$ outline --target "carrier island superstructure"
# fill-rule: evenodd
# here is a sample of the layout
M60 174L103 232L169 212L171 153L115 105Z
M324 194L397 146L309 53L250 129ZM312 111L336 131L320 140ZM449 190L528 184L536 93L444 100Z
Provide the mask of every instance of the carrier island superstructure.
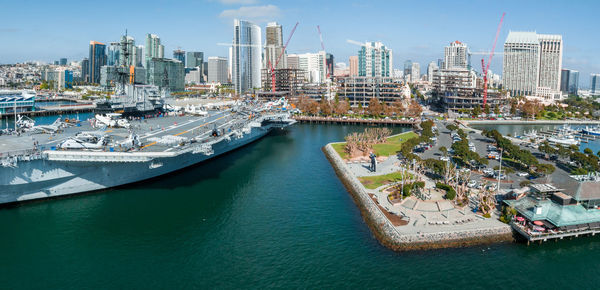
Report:
M98 115L92 119L76 122L60 120L51 125L37 126L30 120L18 120L20 132L0 135L0 204L47 198L99 190L146 180L188 167L245 145L262 137L274 129L283 128L295 123L281 107L276 110L272 104L259 104L249 101L238 101L223 108L203 111L192 115L181 112L166 114L151 118L122 118L117 114Z

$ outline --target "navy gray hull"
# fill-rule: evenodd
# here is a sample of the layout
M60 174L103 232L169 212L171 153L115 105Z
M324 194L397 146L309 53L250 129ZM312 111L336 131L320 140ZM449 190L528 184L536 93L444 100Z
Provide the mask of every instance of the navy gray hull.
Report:
M86 150L59 150L54 148L36 151L7 158L5 153L0 170L0 204L47 198L99 190L137 182L163 175L197 164L248 144L264 136L274 129L283 128L295 122L285 115L265 116L242 115L226 112L221 112L207 118L163 119L162 122L176 120L172 126L158 126L150 122L139 122L146 126L154 126L161 129L148 131L139 139L145 139L145 145L140 145L136 150ZM174 142L178 144L164 144L164 140Z

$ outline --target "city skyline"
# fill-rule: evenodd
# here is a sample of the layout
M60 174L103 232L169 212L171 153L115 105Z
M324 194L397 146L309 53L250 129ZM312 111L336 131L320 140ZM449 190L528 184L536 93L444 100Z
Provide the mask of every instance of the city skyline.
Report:
M320 43L316 25L320 25L327 52L331 52L338 62L348 63L348 57L356 54L356 46L346 42L349 38L360 42L371 41L381 41L395 51L393 68L400 69L406 59L421 63L422 72L426 64L443 57L444 47L456 40L468 43L471 51L485 51L490 49L496 27L502 12L508 12L498 42L497 53L502 51L501 45L510 31L533 31L546 34L562 34L564 43L563 68L578 70L583 75L600 72L600 58L594 52L600 41L583 32L598 3L588 3L591 9L580 9L557 1L524 3L513 1L505 3L492 3L480 8L467 1L448 3L388 3L381 1L360 4L332 1L325 3L313 1L286 3L251 0L217 0L194 3L185 3L186 11L199 11L192 15L158 1L151 1L147 4L107 2L96 14L105 17L105 21L91 23L85 13L75 13L91 9L90 4L70 1L59 7L39 1L30 1L38 7L32 10L16 3L7 3L7 23L19 23L19 26L0 26L0 37L3 41L0 63L4 64L28 61L50 61L65 57L71 60L80 60L87 56L86 45L91 39L103 42L116 41L127 30L140 44L148 33L159 35L166 51L170 52L180 47L187 51L204 51L207 56L228 56L228 48L217 43L231 43L231 32L234 17L252 21L264 29L268 22L277 21L283 26L283 38L287 40L290 31L297 20L300 24L288 48L288 53L316 52L320 50ZM69 16L41 24L34 19L43 19L46 15L64 13ZM495 73L502 73L502 55L496 55L490 69ZM362 21L350 21L343 17L363 13ZM479 72L479 56L474 56L470 63ZM383 5L387 8L375 13L364 13L369 10L374 10ZM136 15L147 15L153 17L130 17L131 11L137 11ZM579 16L568 21L557 21L575 14ZM26 17L35 21L23 23L18 17ZM312 3L319 4L320 9L314 9ZM122 11L113 12L116 6L121 7ZM544 11L540 11L539 5L544 5ZM69 33L65 33L64 27L69 27ZM202 27L211 27L203 32Z

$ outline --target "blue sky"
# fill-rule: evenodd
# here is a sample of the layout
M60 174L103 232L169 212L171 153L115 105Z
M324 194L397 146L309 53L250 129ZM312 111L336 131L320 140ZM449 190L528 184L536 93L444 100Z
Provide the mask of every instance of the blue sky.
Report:
M394 68L401 68L407 58L420 63L424 73L427 63L442 57L444 46L455 39L467 43L473 51L490 50L502 11L507 13L498 42L496 51L500 51L509 30L536 31L540 33L562 34L564 44L563 67L579 70L582 86L588 86L590 73L600 73L600 39L595 33L598 24L597 13L600 9L600 1L470 1L464 0L442 1L365 1L342 0L330 1L299 0L295 1L239 0L171 1L166 0L94 1L32 1L4 1L0 33L0 63L12 63L30 60L52 61L62 57L81 59L87 55L89 40L105 42L116 41L126 28L139 44L143 44L145 33L158 34L165 46L166 56L171 58L173 49L180 47L188 51L204 51L207 56L228 56L227 48L216 43L231 43L233 18L238 17L254 21L264 27L268 21L279 21L284 27L285 40L296 21L301 22L288 48L289 53L317 51L321 48L316 26L320 24L327 52L333 53L337 62L347 62L348 56L356 54L357 46L346 42L347 38L358 41L381 41L394 50ZM502 57L496 56L490 69L500 74ZM479 70L480 58L474 56L471 64Z

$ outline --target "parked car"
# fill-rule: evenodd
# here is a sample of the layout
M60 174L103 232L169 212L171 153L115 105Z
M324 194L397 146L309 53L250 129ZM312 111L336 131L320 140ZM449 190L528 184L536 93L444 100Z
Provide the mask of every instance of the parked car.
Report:
M519 172L515 175L522 177L526 177L529 176L529 173L525 172Z
M467 187L471 188L475 188L477 185L477 181L475 180L471 180L467 183Z
M442 161L446 161L446 162L450 160L451 159L447 156L441 156L440 159Z
M482 172L484 176L493 176L494 174L494 173L493 169L489 168L484 168Z

